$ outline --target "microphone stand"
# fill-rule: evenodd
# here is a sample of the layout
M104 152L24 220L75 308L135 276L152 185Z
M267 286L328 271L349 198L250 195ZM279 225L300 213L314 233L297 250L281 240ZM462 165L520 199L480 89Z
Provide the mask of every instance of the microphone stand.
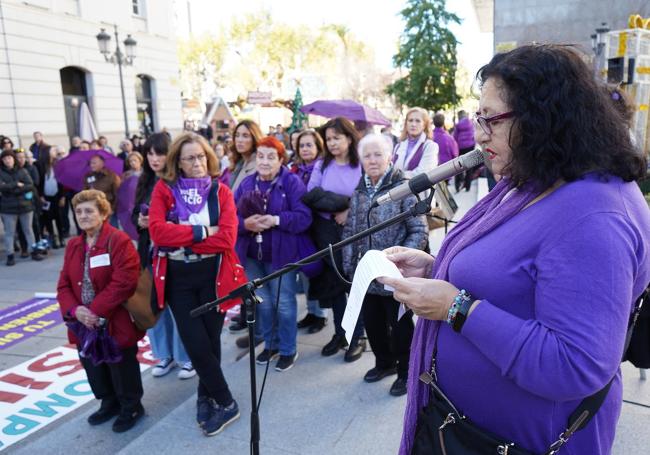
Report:
M219 306L222 302L236 298L242 298L245 309L249 341L250 386L251 398L251 454L259 455L260 427L256 383L255 350L255 325L256 305L260 302L255 293L256 289L273 280L289 272L332 254L333 261L333 253L358 240L366 237L385 228L402 222L411 217L425 215L430 212L435 189L431 186L431 192L426 199L420 200L418 196L418 202L409 209L389 219L356 234L309 256L295 263L288 264L272 273L264 277L252 280L241 286L225 296L204 304L190 311L191 317L196 317Z

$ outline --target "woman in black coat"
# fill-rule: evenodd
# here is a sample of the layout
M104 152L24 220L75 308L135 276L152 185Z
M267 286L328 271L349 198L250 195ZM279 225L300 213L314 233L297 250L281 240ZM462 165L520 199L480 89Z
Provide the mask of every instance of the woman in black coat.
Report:
M4 227L4 241L7 254L7 265L12 266L16 264L13 252L14 246L14 237L18 220L20 220L22 229L27 241L32 259L38 261L43 259L38 252L33 250L35 241L32 227L34 187L32 180L26 169L16 167L15 153L11 150L4 150L0 155L0 214Z

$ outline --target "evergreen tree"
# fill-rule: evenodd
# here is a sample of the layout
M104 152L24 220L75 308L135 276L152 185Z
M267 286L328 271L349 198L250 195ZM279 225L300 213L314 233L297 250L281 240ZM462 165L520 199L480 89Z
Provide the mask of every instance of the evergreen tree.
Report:
M448 24L453 22L460 25L460 17L445 10L445 0L407 0L407 6L400 12L406 25L400 40L399 52L392 59L396 66L408 69L409 74L387 86L387 93L394 95L399 103L408 106L417 106L434 111L448 108L457 104L460 96L456 92L455 79L457 66L456 49L458 42L453 34L448 28Z

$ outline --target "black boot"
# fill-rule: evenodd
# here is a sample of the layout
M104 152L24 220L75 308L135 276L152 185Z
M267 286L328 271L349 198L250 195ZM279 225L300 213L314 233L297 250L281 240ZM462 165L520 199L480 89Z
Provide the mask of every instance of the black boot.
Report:
M321 354L324 356L330 356L335 354L341 349L345 348L348 344L346 340L344 335L339 335L335 334L330 341L323 348Z
M363 338L353 338L347 351L344 358L345 362L353 362L359 359L362 355L366 347L366 340Z
M93 426L101 424L109 420L113 417L119 414L120 407L118 401L112 398L107 399L103 399L100 407L97 411L90 415L87 420L89 424Z
M141 403L138 403L133 410L122 410L117 418L113 423L112 430L117 433L121 433L127 431L133 427L136 423L144 414L144 409Z
M44 258L36 251L32 251L31 256L32 260L37 261L42 261Z
M317 316L313 317L315 318L314 322L310 325L307 331L309 334L313 334L318 332L322 330L325 326L327 322L327 318L323 317L316 317Z
M7 256L6 265L9 266L14 266L16 262L15 263L15 259L14 254L10 254L8 255Z

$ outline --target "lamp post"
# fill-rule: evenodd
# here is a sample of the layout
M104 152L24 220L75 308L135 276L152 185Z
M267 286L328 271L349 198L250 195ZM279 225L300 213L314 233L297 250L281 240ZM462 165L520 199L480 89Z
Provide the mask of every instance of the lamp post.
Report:
M597 27L595 31L596 33L591 35L591 40L592 48L595 54L594 67L595 74L597 78L600 77L600 71L603 66L603 56L605 45L606 45L605 40L606 33L610 31L610 29L607 24L608 23L603 22L600 27Z
M132 65L135 58L135 50L137 43L129 33L123 43L125 48L124 54L120 48L117 25L114 25L114 32L116 45L115 50L112 54L109 48L111 37L103 27L96 37L100 51L103 55L106 61L118 65L123 111L126 137L130 137L124 87L122 66Z

